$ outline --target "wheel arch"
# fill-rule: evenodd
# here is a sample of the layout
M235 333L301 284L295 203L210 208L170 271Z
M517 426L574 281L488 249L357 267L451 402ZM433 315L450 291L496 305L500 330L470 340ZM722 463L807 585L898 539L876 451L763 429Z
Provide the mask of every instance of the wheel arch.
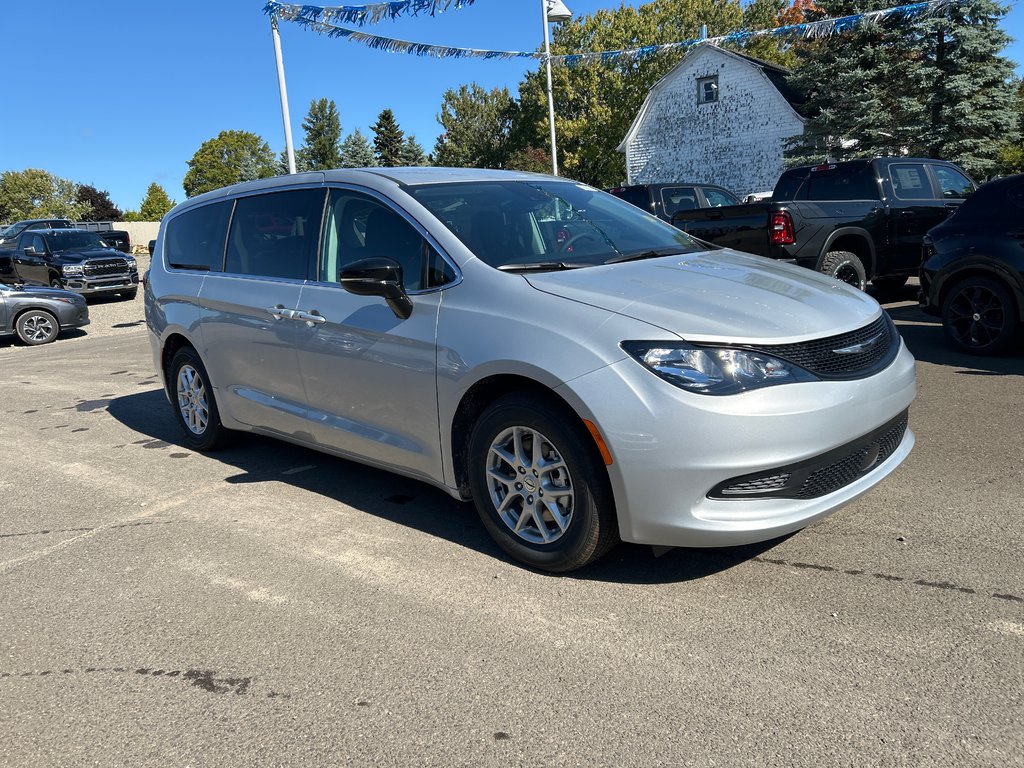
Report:
M830 251L848 251L854 253L864 265L867 279L871 280L875 275L876 269L876 254L873 242L869 233L862 229L855 227L845 227L834 230L828 237L818 255L817 269L820 269L823 260Z
M173 332L164 339L161 350L161 373L165 389L170 394L170 382L168 378L168 371L171 362L177 352L184 347L190 347L198 353L196 346L184 335L177 332Z

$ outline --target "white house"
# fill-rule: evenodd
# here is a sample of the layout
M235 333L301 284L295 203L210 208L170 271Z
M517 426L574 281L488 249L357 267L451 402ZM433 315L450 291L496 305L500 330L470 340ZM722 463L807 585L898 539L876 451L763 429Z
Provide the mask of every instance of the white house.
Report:
M783 154L785 139L804 132L804 120L794 109L800 98L785 82L785 68L704 43L694 48L652 88L618 150L626 154L627 184L693 182L718 184L742 195L772 190L784 167Z

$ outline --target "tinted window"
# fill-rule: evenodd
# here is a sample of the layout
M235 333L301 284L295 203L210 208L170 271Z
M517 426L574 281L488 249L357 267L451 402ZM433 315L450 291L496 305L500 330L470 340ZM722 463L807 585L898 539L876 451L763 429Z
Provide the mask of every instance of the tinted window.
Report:
M306 189L257 195L238 199L235 206L228 242L225 272L236 274L303 280L307 278L318 249L325 191L321 189Z
M65 232L56 232L45 236L49 244L50 251L55 252L74 250L95 249L105 247L98 235L82 231L72 230ZM36 249L41 249L43 236L33 236L33 242L37 241L41 244Z
M551 262L585 265L601 264L611 259L653 250L679 254L705 251L709 248L668 224L645 214L622 200L580 184L564 181L531 180L452 183L410 187L409 192L444 224L475 254L486 263L494 267Z
M739 200L731 194L723 190L703 187L704 194L710 207L719 207L739 204Z
M168 222L165 239L165 251L167 264L172 267L187 269L207 269L215 271L221 271L228 221L232 206L229 201L222 201L193 209L175 217Z
M371 197L349 190L331 190L325 225L324 238L319 270L319 280L323 282L337 282L341 268L353 262L367 258L380 257L392 259L402 267L403 284L407 290L414 291L437 286L454 278L454 273L432 249L416 229L397 212Z
M949 199L964 199L974 191L974 185L968 178L958 171L947 166L935 165L933 168L943 197Z
M645 187L634 187L619 188L612 191L612 194L634 205L647 211L650 211L650 198L648 189Z
M806 169L796 169L784 173L778 181L772 196L772 200L787 201L795 200L801 185L807 174Z
M859 164L851 167L842 165L830 166L828 170L810 170L806 193L806 199L823 201L840 200L870 200L879 198L877 186L870 166Z
M697 192L695 187L667 187L662 189L661 193L663 206L667 217L671 218L676 212L686 210L693 210L699 208L699 203L697 197Z
M900 200L927 200L934 199L932 189L923 164L894 164L889 166L891 179L895 194Z

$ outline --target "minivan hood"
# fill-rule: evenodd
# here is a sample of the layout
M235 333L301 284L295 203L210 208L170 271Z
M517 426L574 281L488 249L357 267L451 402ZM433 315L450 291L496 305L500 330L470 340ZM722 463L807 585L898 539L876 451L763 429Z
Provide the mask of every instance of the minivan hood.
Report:
M726 249L618 264L524 275L537 290L598 307L654 325L694 341L782 343L837 334L860 327L879 315L879 305L869 295L813 271Z

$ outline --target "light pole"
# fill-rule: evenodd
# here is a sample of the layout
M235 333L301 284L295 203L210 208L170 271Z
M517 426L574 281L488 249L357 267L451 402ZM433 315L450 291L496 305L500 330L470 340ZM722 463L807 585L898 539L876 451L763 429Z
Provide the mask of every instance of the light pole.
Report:
M271 26L276 62L285 138L287 162L290 174L296 174L296 169L291 129L282 53L278 28L278 23L276 15L271 15Z
M555 23L569 20L572 15L568 8L559 0L541 0L543 19L548 108L549 113L550 141L553 175L558 175L558 168L553 93L550 54L550 42L549 23Z

